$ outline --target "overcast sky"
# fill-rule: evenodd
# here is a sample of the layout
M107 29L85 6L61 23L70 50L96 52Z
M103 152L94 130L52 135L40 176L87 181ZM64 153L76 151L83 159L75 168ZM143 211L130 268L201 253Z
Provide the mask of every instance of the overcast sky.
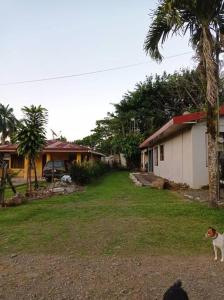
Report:
M49 111L48 138L52 138L49 128L65 136L71 141L88 135L95 126L95 121L104 118L107 112L113 110L111 103L117 103L122 99L122 95L128 90L132 90L137 82L144 80L146 76L157 73L161 74L163 71L172 72L184 67L193 67L192 53L167 59L160 64L154 62L143 52L143 44L150 22L149 12L156 6L157 0L116 0L112 1L102 0L37 0L2 0L0 8L0 102L12 106L17 117L21 117L21 107L33 104L45 106ZM135 67L64 79L31 83L3 85L7 83L30 80L89 72L132 64L145 63ZM162 50L164 57L168 57L191 51L186 38L179 37L170 39Z

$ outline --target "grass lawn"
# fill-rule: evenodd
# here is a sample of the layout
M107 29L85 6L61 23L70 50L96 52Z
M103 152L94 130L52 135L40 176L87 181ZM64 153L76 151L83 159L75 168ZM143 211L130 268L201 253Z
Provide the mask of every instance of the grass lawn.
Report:
M39 254L43 253L81 255L160 255L184 255L205 254L211 251L211 244L203 236L209 225L217 227L219 231L224 231L224 210L211 209L199 203L184 202L179 196L170 191L151 189L147 187L137 187L132 184L126 172L115 172L107 175L97 182L88 186L85 192L61 196L56 196L46 200L39 200L25 205L0 210L0 254L23 253L30 253Z
M17 186L15 186L17 194L18 193L20 193L25 194L27 187L27 185L25 184L21 184ZM7 184L5 192L5 197L6 199L11 197L15 194L12 191L11 186L10 188ZM47 182L45 181L40 181L38 183L40 188L41 187L45 187L47 186ZM34 188L34 183L32 183L32 184Z

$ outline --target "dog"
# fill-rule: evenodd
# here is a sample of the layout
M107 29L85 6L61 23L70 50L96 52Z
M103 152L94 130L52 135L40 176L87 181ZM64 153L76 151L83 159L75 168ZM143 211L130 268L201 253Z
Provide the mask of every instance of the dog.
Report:
M189 300L188 296L186 292L181 286L182 286L182 282L179 280L178 280L167 290L163 296L163 300Z
M221 253L221 262L223 262L224 260L224 234L220 234L217 230L211 227L209 227L207 231L206 236L207 237L212 239L212 242L214 250L215 257L214 260L217 261L217 250L220 249Z

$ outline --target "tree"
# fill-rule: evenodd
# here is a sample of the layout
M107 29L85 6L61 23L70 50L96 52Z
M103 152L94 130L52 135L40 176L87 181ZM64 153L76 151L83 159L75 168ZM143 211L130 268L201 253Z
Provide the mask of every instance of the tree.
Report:
M162 0L154 12L153 19L148 32L144 46L146 53L156 60L161 62L162 56L159 50L159 46L164 43L170 34L177 34L179 33L185 35L188 31L190 34L190 42L196 53L199 63L198 71L200 70L205 86L205 97L207 105L207 122L208 144L208 163L209 185L209 198L211 206L217 206L218 190L217 145L217 133L218 125L217 123L219 107L217 110L218 92L218 67L217 60L222 45L224 30L224 0Z
M0 128L1 140L1 144L5 144L6 139L7 137L11 137L14 132L15 132L18 122L13 113L13 108L10 108L9 105L4 106L4 105L0 103Z
M172 74L164 74L160 76L158 75L147 77L144 82L137 83L134 91L128 91L123 97L120 103L114 105L115 107L115 114L118 119L122 120L123 129L125 133L129 133L131 124L130 120L134 118L138 129L143 135L148 136L167 122L175 115L179 115L186 111L190 111L190 112L202 110L204 107L204 96L202 83L198 73L194 70L183 70Z
M32 191L31 180L31 174L32 168L34 169L35 179L35 189L37 189L38 185L35 160L37 156L42 150L46 143L46 131L45 127L47 123L47 110L39 105L40 106L36 106L32 105L29 107L23 107L22 111L24 115L24 119L21 122L17 132L14 137L14 142L18 144L17 153L26 157L28 161L27 178L27 188L30 193Z
M198 111L204 109L204 96L202 83L199 74L194 70L182 70L173 74L165 74L160 75L149 76L142 82L137 83L134 89L125 93L119 103L113 104L115 111L112 113L108 113L104 119L96 121L96 127L92 130L92 134L74 142L76 143L90 147L107 155L124 153L130 168L134 168L139 167L140 153L138 146L141 140L143 140L171 119L174 115L179 115L186 111Z

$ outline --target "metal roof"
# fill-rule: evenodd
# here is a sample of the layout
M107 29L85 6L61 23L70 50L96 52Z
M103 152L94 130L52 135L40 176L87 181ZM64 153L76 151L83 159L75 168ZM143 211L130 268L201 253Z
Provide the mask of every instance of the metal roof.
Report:
M188 126L192 126L193 123L201 121L205 119L206 117L206 112L193 112L195 113L191 113L173 117L173 118L164 125L158 130L151 135L144 141L140 144L139 148L145 148L154 143L160 139L166 136L168 136ZM224 116L224 106L223 106L221 107L220 108L220 115Z
M43 149L42 151L43 153L60 152L72 153L76 152L91 153L102 156L104 156L104 154L97 152L92 149L88 147L69 142L65 142L56 140L49 140L46 145ZM11 143L8 144L0 145L0 152L16 152L18 145L16 144L9 144Z

